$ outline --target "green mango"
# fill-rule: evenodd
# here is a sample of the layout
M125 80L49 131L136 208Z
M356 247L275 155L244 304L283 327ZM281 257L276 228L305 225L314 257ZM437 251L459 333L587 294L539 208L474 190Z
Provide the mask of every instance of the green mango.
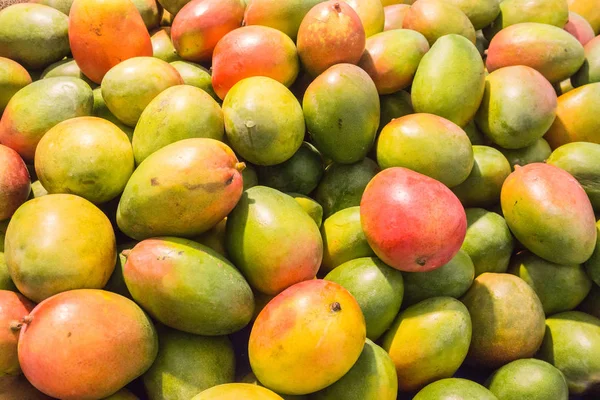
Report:
M417 393L413 400L454 400L458 399L463 400L499 400L496 396L484 387L475 382L459 378L449 378L447 379L443 379L430 384Z
M394 119L399 118L414 113L411 97L410 93L402 90L392 94L380 96L380 124L377 132L379 132Z
M92 88L96 88L98 85L85 76L81 71L75 60L71 58L67 58L56 62L48 66L41 74L40 79L55 77L69 77L78 78L83 80Z
M355 10L359 17L365 30L366 38L383 31L384 30L385 16L383 6L380 2L368 0L344 0L344 2L350 5Z
M600 286L600 220L598 220L596 224L597 235L597 239L593 254L585 263L586 270L589 276L596 284Z
M463 127L463 129L469 138L472 145L488 145L490 142L488 138L484 134L477 126L474 121L470 121L467 125Z
M206 92L217 101L220 102L221 100L216 94L212 86L212 81L210 72L201 65L186 61L174 61L170 63L180 74L185 84L197 87L205 91Z
M581 67L570 79L570 81L574 87L579 87L591 83L600 82L600 39L597 37L590 41L584 46L585 60Z
M19 64L14 61L0 56L0 116L9 102L9 101L18 91L31 83L32 81L31 77L25 68L24 68Z
M48 194L47 190L46 190L38 179L31 184L31 194L32 198L37 198Z
M250 188L258 185L258 178L257 174L256 169L255 167L251 165L246 163L246 166L242 172L243 182L243 190L246 190Z
M123 274L123 269L127 260L126 253L127 255L138 242L134 241L117 245L117 254L115 268L109 280L103 290L104 290L119 294L125 297L132 299L132 297L126 285Z
M512 170L514 170L515 165L523 166L529 164L539 162L545 162L551 154L552 151L548 143L545 139L541 138L534 142L533 144L523 148L517 149L511 149L497 148L506 158L508 160Z
M99 87L93 90L93 100L94 98L93 112L92 114L97 117L105 119L111 122L121 129L125 133L131 142L133 135L134 129L120 121L108 108L102 96L101 88Z
M195 241L208 247L212 249L223 256L223 257L228 258L226 247L226 226L227 218L225 218L218 223L209 230L198 236L194 238Z
M377 89L372 80L366 72L357 66L349 64L339 64L331 67L316 78L308 87L303 97L303 109L307 128L317 149L325 156L338 163L351 164L364 159L374 142L380 120L380 104Z
M315 222L319 228L322 226L323 218L323 209L321 205L310 197L301 194L289 192L287 194L294 198L298 203L304 210Z
M172 42L170 34L170 27L161 27L151 33L151 39L153 50L153 56L169 63L176 61L182 61L181 57L177 53Z
M494 21L500 12L500 0L446 0L446 2L454 5L463 11L472 23L475 30L479 30L487 26Z
M0 290L18 291L12 280L5 260L4 251L4 246L6 230L8 226L9 220L0 221Z
M413 82L411 91L413 107L416 112L434 114L445 118L462 127L472 120L480 105L484 95L485 83L484 65L481 56L474 44L464 37L456 34L449 34L438 39L421 61L418 68Z
M73 2L73 0L34 0L30 3L34 3L46 5L56 9L68 16Z

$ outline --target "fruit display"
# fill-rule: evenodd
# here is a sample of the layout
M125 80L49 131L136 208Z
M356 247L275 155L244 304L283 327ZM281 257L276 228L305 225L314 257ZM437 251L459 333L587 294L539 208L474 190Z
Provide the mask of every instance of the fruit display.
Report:
M0 3L0 400L596 400L600 398L600 0L8 0Z

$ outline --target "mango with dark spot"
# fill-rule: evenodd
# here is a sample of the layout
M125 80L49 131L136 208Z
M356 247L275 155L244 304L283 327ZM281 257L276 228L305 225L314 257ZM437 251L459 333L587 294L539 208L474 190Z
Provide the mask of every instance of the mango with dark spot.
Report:
M383 6L380 1L366 0L342 0L354 9L360 18L367 38L384 30L385 16Z
M410 5L406 4L393 4L384 7L385 22L384 27L384 31L399 29L403 29L403 22L404 18L410 7Z
M446 378L430 384L417 393L413 400L449 400L458 398L462 400L498 400L495 395L484 387L477 383L466 379L458 378Z
M0 221L10 218L14 213L28 198L31 186L30 177L29 173L25 164L17 152L10 148L0 144L0 165L2 165L2 173L0 176Z
M192 400L235 400L239 399L252 400L284 400L280 396L268 389L257 385L246 383L230 383L213 387L204 391L192 398Z
M571 82L574 87L579 87L591 83L600 82L600 37L592 38L584 47L585 57L585 61L576 74L571 77Z
M26 69L16 62L8 58L0 57L0 116L10 100L18 91L31 83L32 81L30 76Z
M142 162L134 172L127 184L121 197L117 214L117 222L120 229L127 235L137 240L164 235L174 235L186 237L193 237L208 230L224 218L233 208L241 196L243 184L241 174L245 164L239 162L231 149L223 143L213 139L195 138L175 142L155 152Z
M507 178L502 188L501 199L502 211L513 234L528 250L549 261L560 264L580 264L588 260L593 253L596 241L596 221L592 206L585 191L573 176L559 168L548 164L535 163L520 167L516 167L514 172Z
M310 10L318 4L323 2L323 0L292 0L277 2L273 2L270 0L252 0L248 5L245 11L244 18L245 25L259 25L266 26L277 29L289 36L292 40L296 40L297 34L302 21Z

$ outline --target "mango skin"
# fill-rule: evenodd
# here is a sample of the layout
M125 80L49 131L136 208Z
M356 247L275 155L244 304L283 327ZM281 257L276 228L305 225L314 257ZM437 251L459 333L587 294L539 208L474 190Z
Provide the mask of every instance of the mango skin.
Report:
M70 58L67 58L60 61L54 63L48 66L41 74L40 79L55 77L68 76L81 79L85 81L92 88L96 88L98 85L85 76L81 71L75 60Z
M410 5L406 4L392 4L384 6L385 22L384 27L384 31L399 29L402 29L403 22L404 18L410 7Z
M17 151L25 161L33 161L36 147L44 134L51 128L62 121L72 118L91 115L93 107L93 94L91 88L81 79L66 77L57 77L37 81L23 88L12 97L4 112L0 121L0 142L5 145ZM35 113L30 112L35 109Z
M590 258L585 262L585 266L589 277L596 283L596 285L600 286L600 220L596 223L597 235L597 239L596 246L594 252ZM598 312L600 313L600 309Z
M303 19L312 8L324 0L297 0L274 3L268 0L257 0L249 2L245 10L244 19L246 25L259 25L271 27L279 30L289 36L292 40L296 40L299 28Z
M163 235L172 235L190 237L198 235L208 230L224 218L233 208L241 196L243 185L240 171L244 168L230 148L222 142L205 138L195 138L179 141L168 145L149 156L134 172L127 184L120 200L117 215L117 225L127 235L138 240ZM164 213L156 213L157 207L164 207ZM176 198L178 203L172 203Z
M496 144L507 149L518 149L532 145L546 133L554 121L557 107L557 96L551 84L538 72L532 68L525 66L509 66L494 71L486 77L486 86L482 103L475 118L478 127Z
M177 54L171 39L170 27L162 27L151 32L151 39L153 50L153 56L169 63L183 59Z
M283 400L281 397L270 390L261 386L245 383L233 383L229 384L225 384L213 387L204 391L191 399L194 400L236 400L240 399L251 400Z
M212 249L226 258L228 258L226 247L226 226L227 218L225 218L218 223L209 230L200 235L193 238L193 240Z
M254 305L252 292L248 284L236 268L222 256L211 249L190 240L171 237L160 237L145 240L136 245L127 256L127 261L123 269L125 282L133 298L139 304L153 317L168 326L181 331L200 335L213 336L230 334L243 328L251 319Z
M385 20L384 22L385 16L383 6L380 2L369 0L342 0L351 6L356 12L360 18L367 38L378 33L383 31Z
M98 399L111 395L142 374L150 367L157 355L158 343L155 329L149 317L132 301L119 295L101 290L81 289L58 294L37 305L30 315L36 322L23 325L19 338L19 360L25 376L35 386L52 397L68 400ZM60 352L48 355L49 348L61 348ZM66 309L74 317L65 320L64 315Z
M462 363L467 353L471 339L471 321L468 311L462 303L455 299L448 297L434 297L411 306L399 314L396 320L383 339L383 347L390 355L395 365L398 378L398 386L401 391L416 391L430 383L441 379L451 377Z
M552 151L548 143L545 139L541 138L531 145L520 149L511 149L497 148L506 158L509 162L513 171L516 165L523 166L528 164L545 162L551 155Z
M407 87L411 84L421 59L429 49L429 44L424 36L418 32L406 29L389 32L383 32L370 37L366 42L365 51L357 64L366 71L373 80L380 95L394 93Z
M528 250L549 261L560 264L580 264L588 260L594 251L596 239L596 222L592 206L585 192L576 179L562 169L548 164L534 163L516 169L506 180L502 188L501 199L502 212L513 234Z
M245 383L259 386L264 387L258 380L254 374L254 373L250 372L249 374L243 377L240 381L240 383ZM281 395L281 397L285 400L310 400L309 395ZM260 311L263 309L259 310ZM231 399L234 400L236 399Z
M0 392L4 396L2 400L54 400L54 399L37 390L22 374L16 376L0 378Z
M509 26L498 33L490 42L486 64L487 68L490 73L502 67L518 65L528 66L538 71L551 83L557 83L569 78L581 67L585 59L584 49L577 39L561 28L545 24L533 22L527 22Z
M30 175L24 162L17 152L6 146L0 144L0 165L2 165L3 170L0 176L0 221L10 218L14 213L23 203L27 201L31 188Z
M523 280L511 274L485 273L475 279L474 283L461 300L469 311L473 326L473 335L466 362L476 366L495 368L517 359L532 357L541 345L544 335L544 312L541 303L533 289Z
M489 390L475 382L459 378L446 378L430 384L417 393L413 400L453 400L457 398L464 400L498 400Z
M216 94L212 86L211 76L209 70L200 65L184 61L175 61L170 63L180 74L183 80L184 84L198 87L206 92L217 101L221 101Z
M320 228L323 222L323 209L321 205L313 199L305 195L300 194L291 192L285 193L294 198L296 201L311 218L315 221L316 225Z
M30 200L18 209L10 221L5 238L5 259L13 281L21 293L35 302L39 302L58 293L70 290L83 288L98 289L104 287L114 269L116 257L116 247L113 229L107 217L91 203L80 197L68 194L53 194Z
M585 48L586 44L593 39L594 39L595 35L593 28L585 18L574 12L569 12L569 19L564 28L567 32L572 34Z
M379 132L389 123L394 119L402 117L406 115L414 113L412 105L411 95L405 91L399 91L389 95L380 96L380 124L378 130Z
M558 99L558 107L556 113L556 119L544 137L549 143L551 148L555 149L565 144L573 142L588 142L600 144L600 122L593 116L600 111L600 82L588 84L570 91L562 95Z
M568 0L569 11L573 11L582 16L588 21L594 30L595 34L600 33L600 9L592 2L585 0Z
M600 158L600 144L584 142L576 142L564 145L554 150L547 160L547 163L563 169L575 177L585 190L595 211L600 209L600 165L597 163Z
M390 357L384 350L369 339L367 339L361 355L355 364L349 372L337 382L321 391L315 393L311 395L311 399L318 400L335 400L355 397L364 400L396 400L397 394L397 378L394 365Z
M53 8L40 4L14 4L0 11L0 57L9 58L29 69L41 69L63 58L69 54L69 46L68 33L69 19L61 12Z
M476 46L460 35L450 34L439 39L422 59L417 70L411 89L413 107L416 112L434 114L447 119L462 127L472 120L483 98L485 86L485 80L484 65ZM462 98L461 102L456 102L455 98Z
M251 367L257 378L266 386L280 393L298 395L311 393L323 389L338 380L347 373L358 359L363 349L366 337L366 329L363 315L357 302L347 290L335 283L322 280L309 280L292 286L271 300L258 316L252 328L248 348Z
M514 247L514 240L507 224L503 217L494 212L488 211L481 208L468 208L465 210L467 217L467 233L464 241L461 247L470 257L474 265L476 277L486 272L502 273L507 271Z
M290 90L276 80L262 76L257 76L244 79L235 84L227 94L223 103L223 111L226 135L228 141L236 152L245 159L255 164L268 166L282 163L290 159L302 144L305 133L305 123L301 106Z
M473 167L474 162L472 145L466 133L458 126L450 121L432 114L417 113L394 119L381 131L376 145L377 159L379 166L383 169L394 167L404 167L436 179L449 187L457 186L467 179Z
M130 141L132 140L134 129L120 121L117 117L112 114L108 108L102 96L101 88L99 86L93 90L94 105L92 115L109 121L118 127L126 134Z
M227 337L205 337L182 332L167 328L158 328L159 346L157 358L150 369L143 375L142 379L150 400L188 400L197 394L211 387L232 382L235 374L235 357L232 344Z
M588 43L584 45L585 61L581 67L571 78L571 82L574 87L578 87L592 83L600 82L600 38L592 38Z
M34 0L30 3L34 3L46 5L56 9L60 11L64 14L68 16L73 2L73 0Z
M142 113L149 103L160 93L170 87L183 84L183 80L175 68L166 62L154 57L135 57L124 61L109 70L102 80L102 96L108 108L117 118L128 126L135 127Z
M375 140L380 118L380 104L376 86L367 73L357 66L349 64L339 64L333 66L317 77L308 87L303 99L303 109L307 128L316 147L323 155L338 163L349 164L360 161L365 158Z
M14 324L19 322L31 312L36 305L20 294L12 291L0 290L0 326L2 326L0 333L0 379L6 379L7 376L13 376L21 374L21 370L18 359L17 348L19 333L19 329L14 329Z
M521 278L533 288L541 302L546 316L561 312L573 310L582 302L589 293L592 286L592 281L587 275L582 265L578 264L565 265L555 264L544 260L528 252L522 252L513 257L508 272Z
M566 0L504 0L499 3L499 13L495 21L488 27L484 29L485 36L490 40L499 32L506 27L520 23L531 22L546 24L562 28L567 24L569 17L569 12Z
M122 0L75 0L70 10L69 27L69 40L73 56L82 72L94 82L100 84L108 71L121 62L136 57L151 57L153 53L151 38L141 16L133 2Z
M360 217L360 207L354 206L339 211L326 218L321 228L321 235L323 239L323 260L321 266L321 271L328 272L349 261L363 257L375 256L375 254L369 245L361 226Z
M449 0L447 2L457 7L468 17L476 31L484 28L494 21L500 12L501 6L500 7L501 2L496 0Z
M246 168L242 171L243 181L243 189L244 191L250 188L258 185L258 177L256 172L256 168L250 164L246 164Z
M538 354L539 358L552 364L564 374L571 394L582 394L588 391L593 391L599 382L600 359L597 355L600 350L600 319L575 310L554 315L546 320L546 336Z
M403 28L417 31L423 34L427 39L431 47L436 41L442 37L451 34L456 34L464 37L474 44L476 41L475 29L467 16L457 7L449 2L438 0L417 0L407 12L403 20Z
M9 220L4 221L0 222L0 290L12 291L16 292L18 291L11 279L9 271L5 261L4 250L5 235Z
M223 113L217 102L206 92L198 88L187 85L177 85L167 89L154 98L143 111L135 128L132 142L136 165L141 164L149 155L166 146L177 141L192 138L208 138L222 141L224 137L224 130Z
M26 69L16 62L8 58L0 57L0 116L9 102L9 101L18 91L32 82L31 78Z
M64 121L49 130L38 145L35 156L35 163L36 173L44 188L50 193L66 193L78 195L96 204L108 202L122 193L134 169L133 151L127 135L111 122L95 117L80 117Z
M375 257L365 257L357 258L340 265L326 275L324 279L339 284L348 290L355 298L359 304L364 316L367 329L367 339L376 340L390 327L399 311L402 303L404 288L402 273L386 265Z
M244 192L240 200L227 219L226 245L230 258L244 275L252 287L266 294L274 295L294 284L314 278L321 262L323 251L322 239L317 226L312 219L293 198L274 189L262 186L256 186ZM264 257L264 244L270 244L269 257Z

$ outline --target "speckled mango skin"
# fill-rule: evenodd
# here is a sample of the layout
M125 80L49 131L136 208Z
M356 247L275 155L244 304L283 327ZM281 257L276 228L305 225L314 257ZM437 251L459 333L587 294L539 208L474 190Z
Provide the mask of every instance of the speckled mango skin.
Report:
M21 89L31 83L32 81L30 76L26 69L16 62L8 58L0 57L0 116L1 116L10 99Z
M383 31L385 22L384 20L385 16L383 6L380 2L368 0L342 0L351 6L356 12L360 18L367 38L373 35Z
M592 83L572 90L562 95L558 99L558 105L556 113L556 119L544 137L549 143L551 148L555 149L565 144L573 142L590 142L600 144L600 120L595 117L600 111L600 83Z
M344 63L357 64L363 54L366 38L364 29L359 16L350 5L340 1L330 0L317 5L308 12L299 27L297 43L299 57L304 68L310 75L317 76L333 65Z
M363 349L366 337L366 331L364 318L359 305L351 294L337 283L321 280L310 280L292 286L271 300L258 316L252 329L249 344L249 356L252 369L259 381L266 386L282 394L308 394L329 386L347 373L358 359Z
M588 260L593 253L596 241L596 222L592 206L585 191L573 176L558 167L540 163L533 163L516 169L506 180L502 188L501 199L502 212L513 234L524 246L535 254L549 261L560 264L580 264Z
M116 294L100 290L83 289L61 293L37 305L30 315L32 322L24 325L20 333L18 349L20 364L27 379L40 390L53 397L68 400L93 400L111 395L142 374L150 367L157 355L158 343L156 332L151 320L133 301ZM65 309L73 317L65 319ZM50 353L48 349L61 349Z
M122 195L117 213L117 224L126 235L138 240L164 235L191 237L204 233L224 218L235 206L241 195L243 186L241 172L243 164L239 163L233 151L225 144L214 139L194 138L172 143L152 154L139 165L128 182ZM157 214L156 209L164 210Z
M478 127L496 144L507 149L518 149L532 145L545 134L552 124L556 116L557 102L557 96L551 84L535 69L525 66L510 66L494 71L486 77L486 86L482 103L475 118Z
M462 127L466 125L472 120L480 105L484 94L485 84L485 75L483 62L475 45L460 35L450 34L439 39L422 59L417 70L412 86L412 103L415 111L421 113L431 113L447 119ZM457 102L458 97L461 101Z
M389 354L395 365L398 379L398 386L401 391L416 391L430 383L453 375L466 357L471 339L471 320L465 306L458 300L448 297L435 297L423 301L412 306L400 313L392 326L383 339L383 347Z
M502 30L491 40L486 61L487 68L490 73L502 67L518 65L528 66L538 71L551 83L557 83L569 78L582 66L585 56L583 47L575 37L561 28L546 24L531 22L512 25Z
M21 294L12 291L0 290L0 379L6 379L7 376L12 376L19 375L21 371L18 359L17 348L19 333L18 329L12 329L12 324L20 321L31 312L35 305Z
M151 57L153 53L151 39L147 29L141 16L133 2L125 0L75 0L71 8L69 22L69 40L73 56L82 72L93 81L100 84L108 71L121 62L134 57Z
M418 32L406 29L389 32L383 32L370 37L366 42L365 52L362 56L358 65L366 71L373 80L380 95L391 94L406 88L411 84L419 64L424 55L429 51L429 45L426 38Z
M158 94L170 87L183 84L183 80L175 68L168 63L155 57L135 57L122 62L108 71L102 81L101 89L103 98L108 108L117 118L128 126L135 127L144 109Z
M294 0L282 2L273 2L269 0L252 0L247 7L244 16L245 25L257 25L268 26L279 30L289 36L292 40L296 40L299 28L303 19L312 8L324 0Z
M27 200L30 193L31 185L29 173L25 164L17 152L6 146L0 144L0 165L2 165L2 173L0 176L0 221L10 218L17 209L22 204Z
M594 30L595 34L600 33L600 8L593 1L591 2L587 0L568 0L568 4L569 10L575 12L585 18L590 24Z
M50 64L59 60L69 54L68 28L69 20L65 14L53 8L39 4L26 4L15 4L0 11L0 57L10 58L28 69L39 69L44 68Z
M447 2L459 8L468 17L476 31L481 29L493 22L500 12L500 2L497 0L447 0Z
M39 302L58 293L75 289L87 288L96 289L104 287L115 267L116 255L115 236L109 220L102 212L91 203L80 197L68 194L53 194L30 200L17 210L10 222L6 233L4 254L11 277L19 291L35 302Z
M475 29L467 16L456 6L447 2L439 0L417 0L407 12L403 20L403 28L408 29L415 30L423 34L427 39L431 47L440 38L446 35L453 34L460 35L466 38L475 45L476 39Z
M447 379L443 379L430 384L417 393L413 400L453 400L458 398L462 400L498 400L489 390L475 382L469 380L458 378L449 378Z
M592 83L600 82L600 36L592 39L584 46L585 57L585 61L576 74L571 77L571 82L574 87L578 87Z
M0 121L0 142L5 145L17 151L25 161L33 161L37 144L48 130L60 122L72 118L91 115L93 107L93 94L91 88L85 82L80 79L68 77L57 77L37 81L25 87L12 97L4 112Z
M283 400L281 397L270 390L261 386L247 383L231 383L217 386L210 388L195 396L192 400L237 400L241 399L248 400Z
M526 22L532 22L546 24L555 26L559 28L563 28L569 19L568 13L568 9L566 0L505 0L498 3L500 12L495 21L488 27L484 29L485 36L489 41L501 30L509 26Z

